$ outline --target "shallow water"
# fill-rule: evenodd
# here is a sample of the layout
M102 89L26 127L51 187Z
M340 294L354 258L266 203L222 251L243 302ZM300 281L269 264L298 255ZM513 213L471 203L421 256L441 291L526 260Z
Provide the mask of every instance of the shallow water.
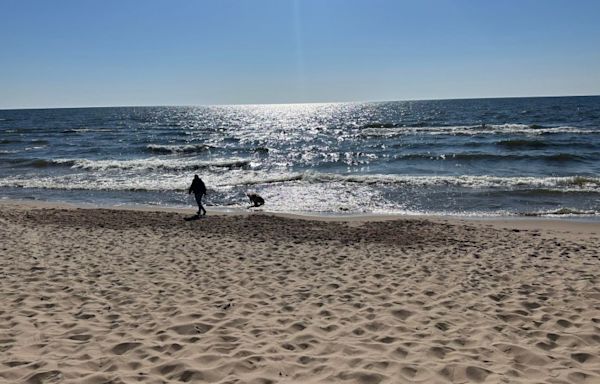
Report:
M295 212L349 212L470 215L528 215L595 216L600 213L600 97L564 97L357 103L191 107L88 108L84 109L0 110L0 196L118 205L123 204L146 204L166 206L191 206L193 202L185 192L194 173L200 174L209 187L208 205L238 207L246 205L244 193L252 189L266 198L268 210Z

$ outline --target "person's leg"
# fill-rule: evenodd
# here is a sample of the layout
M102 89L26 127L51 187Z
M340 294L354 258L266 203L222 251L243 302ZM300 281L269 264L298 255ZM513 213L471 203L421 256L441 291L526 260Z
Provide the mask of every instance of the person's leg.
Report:
M206 213L207 213L205 208L203 207L202 203L202 199L203 195L201 195L200 200L200 207L202 211L202 215L206 215Z
M202 196L201 194L195 194L195 198L198 205L198 215L202 214L202 212L204 209L202 205L202 200L201 202Z

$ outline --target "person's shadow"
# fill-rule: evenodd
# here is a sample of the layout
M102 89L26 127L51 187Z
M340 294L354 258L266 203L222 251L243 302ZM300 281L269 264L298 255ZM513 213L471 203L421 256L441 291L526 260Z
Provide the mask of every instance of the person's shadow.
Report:
M200 218L201 217L197 214L189 217L184 217L185 222L186 221L190 221L199 220Z

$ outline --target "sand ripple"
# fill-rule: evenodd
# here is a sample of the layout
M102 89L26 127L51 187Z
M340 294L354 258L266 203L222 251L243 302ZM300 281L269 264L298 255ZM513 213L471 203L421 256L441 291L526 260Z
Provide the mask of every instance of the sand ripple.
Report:
M5 205L0 212L0 300L0 382L5 383L269 383L600 383L600 240L596 235L579 238L543 231L502 229L471 223L428 221L419 219L358 223L310 221L261 215L213 217L187 223L179 213L68 209L37 209Z

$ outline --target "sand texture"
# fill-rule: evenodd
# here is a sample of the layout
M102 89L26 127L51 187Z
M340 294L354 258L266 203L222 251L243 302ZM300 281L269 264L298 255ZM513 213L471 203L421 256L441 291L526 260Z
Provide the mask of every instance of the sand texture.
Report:
M49 383L358 383L600 383L600 240L594 223L588 233L504 228L483 223L418 219L378 221L321 221L276 217L265 214L214 216L187 222L182 213L96 209L46 208L0 204L0 383Z

